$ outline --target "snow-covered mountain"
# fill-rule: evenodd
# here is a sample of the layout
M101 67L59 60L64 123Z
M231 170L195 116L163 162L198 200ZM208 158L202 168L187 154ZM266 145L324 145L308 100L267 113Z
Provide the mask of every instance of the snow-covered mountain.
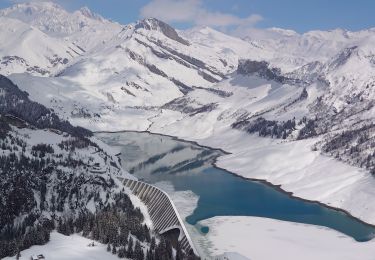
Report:
M31 3L25 3L17 4L9 8L4 9L0 11L0 16L15 19L21 21L34 27L52 37L67 40L75 44L79 49L87 51L99 44L104 42L120 31L121 27L119 24L107 20L102 17L101 16L91 12L87 7L82 8L72 13L66 11L62 7L55 3L43 1L38 2L36 1Z
M374 99L374 53L371 47L375 40L375 33L373 29L356 32L337 30L327 32L313 31L300 35L293 31L274 28L255 33L242 40L224 34L207 27L199 27L180 32L163 22L153 18L143 20L124 26L107 20L91 12L86 8L70 13L55 4L43 3L19 4L0 12L4 36L15 38L9 48L3 48L3 59L17 56L10 62L2 61L1 72L8 75L36 100L55 109L61 116L95 129L106 129L110 126L119 129L148 129L150 119L168 111L180 112L182 117L189 111L194 114L208 113L225 105L223 113L231 118L226 124L244 128L244 123L261 116L274 121L300 120L305 117L316 121L316 134L336 133L337 129L351 129L365 126L374 119L373 103ZM28 72L34 72L26 65L32 61L50 72L45 74L53 77L31 77ZM76 39L90 39L91 46L85 52L79 45L88 47ZM295 139L301 134L293 126L290 130ZM52 57L56 57L57 65L50 65ZM27 48L24 44L31 44L41 48Z
M19 73L26 72L35 75L39 75L48 76L54 71L63 67L70 62L69 61L83 53L83 51L73 44L67 41L63 41L51 37L30 25L18 20L4 17L0 17L0 35L1 39L7 39L0 42L0 65L1 73L7 75L14 73Z
M18 4L6 9L0 10L0 37L5 40L1 42L0 49L0 63L1 73L7 75L15 73L27 72L34 75L50 76L56 73L61 69L67 66L76 58L81 56L99 44L103 44L114 36L121 30L121 26L117 23L111 22L97 15L90 12L87 8L83 8L73 13L67 12L57 4L46 2L34 2L28 3Z
M0 42L0 73L7 75L34 100L52 109L63 118L92 130L144 130L177 136L231 151L232 155L225 156L219 163L236 173L252 178L265 179L306 199L317 200L346 210L355 216L374 224L375 200L372 190L375 180L370 173L375 171L375 50L375 29L352 32L339 29L331 31L315 31L299 34L293 31L276 28L257 30L242 40L207 27L198 27L180 31L159 20L150 18L123 25L107 20L86 8L70 13L55 4L43 2L34 3L20 4L0 11L0 37L9 40ZM265 169L255 154L262 154L267 162L281 161ZM292 155L302 157L295 161ZM334 159L325 160L327 155Z
M40 3L19 4L0 11L0 25L5 38L13 39L3 43L1 73L8 75L22 88L30 93L30 97L53 109L63 117L95 129L106 129L110 126L119 129L148 129L150 119L168 111L180 112L183 118L187 111L191 116L215 111L224 106L223 117L230 114L230 120L226 124L244 128L244 123L260 117L275 121L300 120L305 117L316 121L316 134L327 134L343 128L362 127L374 119L373 103L374 99L374 53L372 47L375 40L375 33L373 29L356 32L337 30L327 32L313 31L300 35L293 31L274 28L256 32L243 40L223 34L207 27L199 27L180 32L159 20L151 18L127 25L121 25L107 20L93 13L86 8L70 13L55 4L40 1ZM302 135L292 127L291 133L294 139ZM90 46L77 40L89 38ZM38 73L32 69L36 67L49 73ZM43 74L50 77L29 76Z
M270 58L277 66L282 68L286 72L290 71L311 62L319 61L323 63L328 61L333 56L345 48L364 45L374 40L374 29L365 30L354 32L339 29L328 31L310 31L303 34L299 34L293 31L276 28L269 28L271 29L259 30L254 29L252 33L243 39L247 41L261 51L270 53Z
M72 126L69 122L62 120L51 110L36 102L29 100L27 93L22 91L7 78L0 75L0 227L0 259L13 256L20 257L20 252L35 245L43 245L50 242L50 233L56 229L60 234L67 235L78 233L82 236L107 245L107 250L122 257L142 259L149 258L162 259L165 254L172 255L172 246L150 229L151 225L145 206L120 182L124 178L135 178L122 169L119 159L113 150L92 136L92 132L84 128ZM185 252L177 248L176 253L182 259L186 259Z
M91 132L79 127L74 127L67 122L61 120L50 110L39 104L28 99L27 93L22 91L4 76L0 76L0 141L1 145L0 156L1 191L0 210L0 258L16 254L18 251L36 244L44 244L48 239L50 230L59 218L63 218L87 211L93 213L101 207L99 202L107 194L107 199L122 187L116 177L128 175L120 169L119 162L112 152L105 148L94 139ZM37 237L33 237L36 232L40 233Z

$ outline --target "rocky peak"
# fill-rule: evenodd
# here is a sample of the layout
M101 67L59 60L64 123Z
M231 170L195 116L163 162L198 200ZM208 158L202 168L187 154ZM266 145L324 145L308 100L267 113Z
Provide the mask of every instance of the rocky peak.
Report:
M8 8L4 9L1 10L0 15L8 16L6 15L14 16L18 14L28 15L28 16L37 14L42 12L55 11L63 11L64 9L59 5L55 3L46 1L44 2L32 2L22 3L16 4Z
M80 7L79 11L82 15L88 18L97 20L102 21L104 20L104 18L98 14L93 12L86 6L85 6L81 8Z
M143 29L151 31L158 31L162 33L167 37L182 44L186 45L190 45L188 41L179 36L175 29L166 23L155 18L146 18L148 19L139 20L135 26L135 29Z
M339 67L345 64L353 54L357 52L358 54L358 46L353 46L344 49L335 56L333 58L329 65L329 66L332 70L333 67L334 69Z

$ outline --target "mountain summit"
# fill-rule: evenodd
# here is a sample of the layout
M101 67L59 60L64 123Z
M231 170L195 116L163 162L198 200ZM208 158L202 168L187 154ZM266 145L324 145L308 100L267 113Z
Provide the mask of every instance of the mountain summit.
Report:
M174 28L167 24L155 18L147 18L136 23L135 28L138 29L142 28L148 30L156 30L161 32L167 37L180 43L185 45L189 45L188 41L180 37Z
M99 15L94 13L86 7L84 7L79 10L70 13L56 3L42 1L44 2L34 2L18 4L0 11L0 17L5 17L15 19L37 28L41 31L52 37L66 39L77 44L84 49L87 50L101 42L107 40L112 37L121 30L121 26L118 24L105 19Z
M263 30L255 29L246 37L241 39L207 27L198 27L187 30L178 30L164 22L154 18L147 18L128 25L119 24L96 15L86 8L71 13L53 3L33 3L14 6L0 11L0 39L7 39L0 42L0 74L6 75L23 91L28 92L30 100L41 104L55 113L58 117L94 131L120 131L127 130L146 131L174 136L224 150L231 154L218 158L218 165L246 178L265 180L306 200L318 201L343 210L369 223L375 224L375 195L373 191L375 184L375 53L375 29L352 32L338 29L330 31L312 31L301 34L288 30L273 28Z

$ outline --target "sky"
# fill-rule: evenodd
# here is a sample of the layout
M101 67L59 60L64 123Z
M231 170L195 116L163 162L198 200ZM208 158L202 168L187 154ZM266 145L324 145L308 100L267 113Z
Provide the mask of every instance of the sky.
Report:
M276 27L295 30L300 33L312 30L329 30L339 28L354 31L375 27L375 17L373 13L375 6L375 0L301 0L53 0L69 10L73 10L86 6L105 17L124 24L130 23L145 17L156 17L178 28L183 29L197 25L208 26L233 34L246 34L247 29ZM17 2L25 2L21 0L0 0L0 8L7 7Z

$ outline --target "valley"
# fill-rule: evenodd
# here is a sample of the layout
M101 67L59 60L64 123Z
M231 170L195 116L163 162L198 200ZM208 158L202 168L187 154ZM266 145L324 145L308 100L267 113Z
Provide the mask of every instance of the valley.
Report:
M343 247L364 255L361 259L372 260L375 219L375 74L374 29L355 31L342 30L298 32L276 28L263 29L263 33L237 38L206 26L179 30L156 18L147 18L125 25L107 19L84 8L70 12L52 2L19 3L0 11L0 37L8 40L0 42L0 103L0 144L4 144L0 154L4 161L16 168L21 168L18 158L32 162L26 170L19 170L16 175L26 184L21 186L29 195L20 198L22 204L2 226L3 241L10 242L6 227L16 231L9 236L16 241L28 231L18 222L39 226L45 218L59 226L72 222L68 235L84 228L77 219L83 218L95 227L96 214L109 214L115 219L123 216L115 210L125 203L136 224L126 224L127 243L131 236L145 256L176 252L153 232L146 207L125 189L119 178L139 179L157 186L169 194L184 220L202 256L238 257L237 253L252 259L272 259L276 256L260 251L253 232L259 233L260 242L298 252L295 259L307 252L312 252L312 259L329 259ZM1 205L10 207L14 177L4 166L0 172L3 176L4 198ZM95 237L103 244L117 245L112 236L105 232ZM15 241L2 256L16 253L20 246ZM151 239L154 235L159 245L151 250ZM241 234L232 243L226 237L235 237L233 231ZM255 245L247 249L243 240ZM30 212L33 216L31 223L26 217ZM66 223L58 223L59 218L66 218ZM52 233L54 238L61 240L60 235ZM124 255L127 248L118 246ZM356 259L354 252L347 259ZM186 257L190 252L178 252ZM24 178L25 171L32 173ZM55 229L47 225L49 232ZM333 245L329 250L325 244Z

